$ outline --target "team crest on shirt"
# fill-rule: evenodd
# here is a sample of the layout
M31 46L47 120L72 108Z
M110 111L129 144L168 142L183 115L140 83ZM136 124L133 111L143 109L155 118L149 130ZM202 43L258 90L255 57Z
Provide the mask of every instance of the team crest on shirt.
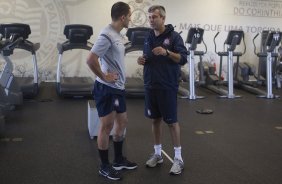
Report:
M168 38L166 38L163 43L164 46L169 46L170 44L170 39Z

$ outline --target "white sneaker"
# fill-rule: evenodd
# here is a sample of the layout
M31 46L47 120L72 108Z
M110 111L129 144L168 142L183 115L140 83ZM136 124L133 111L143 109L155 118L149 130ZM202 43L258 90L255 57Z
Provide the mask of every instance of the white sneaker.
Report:
M176 175L181 174L182 170L184 169L184 165L183 161L179 160L180 159L175 158L172 166L170 172L170 174Z
M163 163L163 159L161 155L159 155L153 154L146 163L146 166L149 167L154 167L158 164L159 164Z

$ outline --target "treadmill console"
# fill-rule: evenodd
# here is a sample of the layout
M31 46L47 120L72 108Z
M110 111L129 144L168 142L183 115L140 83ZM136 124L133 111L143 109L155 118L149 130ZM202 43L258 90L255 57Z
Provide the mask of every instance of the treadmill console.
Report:
M71 43L81 43L86 44L87 42L93 34L93 30L91 26L78 24L69 24L71 25L66 25L64 29L64 34L66 37L70 42Z
M148 33L151 29L146 27L136 27L132 28L129 28L127 31L126 35L131 43L131 46L138 46L138 45L142 47L140 48L143 48L145 37L146 37Z
M31 30L29 25L27 24L18 23L15 23L11 24L0 24L0 34L6 39L10 39L11 35L13 37L22 37L24 40L28 38L28 37L31 33Z

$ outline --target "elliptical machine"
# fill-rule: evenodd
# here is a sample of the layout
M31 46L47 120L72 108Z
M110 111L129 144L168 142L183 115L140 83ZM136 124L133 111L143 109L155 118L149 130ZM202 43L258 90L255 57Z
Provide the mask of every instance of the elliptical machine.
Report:
M189 92L188 96L184 96L181 98L187 98L191 100L202 99L206 97L202 96L197 96L195 93L195 55L200 57L200 66L202 63L202 56L207 52L207 48L206 45L203 40L204 29L200 28L190 28L187 36L186 43L186 47L188 51L188 58L187 58L189 61L189 85ZM205 47L205 51L196 51L197 47L197 45L202 43L202 41Z
M255 74L256 73L254 67L252 67L252 65L245 63L239 63L239 61L234 65L234 69L235 73L234 79L236 82L236 87L238 87L251 93L258 95L258 97L263 97L267 96L267 92L257 87L259 85L263 85L263 84L268 81L265 79L267 75L267 71L266 67L267 61L267 57L266 50L267 52L266 44L266 40L269 32L263 31L262 34L262 41L261 51L260 53L256 53L256 49L255 40L259 34L256 35L253 39L254 48L254 52L259 58L258 72ZM274 62L277 60L278 54L272 54L272 58ZM271 67L272 68L276 68L276 63L272 62ZM272 78L278 73L274 72L269 76ZM251 81L250 78L254 78Z
M276 82L276 87L279 89L281 89L282 85L282 48L281 45L278 49L279 57L280 55L278 62L277 60L276 69L276 76L275 74Z
M220 95L219 97L221 98L225 98L232 99L242 97L234 94L234 90L233 71L233 57L236 56L238 61L240 59L238 58L244 54L241 52L234 52L236 48L237 45L240 45L242 38L244 34L243 31L239 30L230 30L228 34L226 39L224 43L225 44L227 45L227 51L219 52L217 52L216 48L216 44L215 40L219 33L219 32L215 35L214 40L215 47L215 51L220 57L220 63L219 76L213 75L208 74L210 73L205 72L200 74L204 79L205 77L205 87L214 92ZM222 84L221 78L222 66L222 61L224 56L227 56L228 60L227 64L228 74L227 78L228 84L228 91L217 86ZM203 67L204 69L204 66L200 66Z
M276 50L276 47L278 47L281 41L282 32L270 31L267 36L267 38L265 44L266 48L266 52L261 52L257 53L256 51L255 40L259 34L256 35L253 40L254 48L254 52L260 59L265 57L267 58L266 63L266 83L267 89L265 94L259 95L258 96L259 98L263 98L272 99L281 97L273 94L272 89L272 62L274 57L274 61L278 56L278 54Z

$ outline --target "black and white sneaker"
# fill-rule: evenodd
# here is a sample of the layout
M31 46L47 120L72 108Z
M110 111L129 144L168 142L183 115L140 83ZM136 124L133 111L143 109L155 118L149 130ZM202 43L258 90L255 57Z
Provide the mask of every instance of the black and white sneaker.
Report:
M116 170L111 166L113 165L108 164L110 165L103 165L105 166L101 165L100 167L99 172L100 175L105 177L111 180L118 180L122 179L120 172Z
M118 162L114 161L113 166L114 169L119 171L120 170L125 169L129 170L133 170L133 169L137 168L137 164L129 161L128 161L124 156L122 160Z

